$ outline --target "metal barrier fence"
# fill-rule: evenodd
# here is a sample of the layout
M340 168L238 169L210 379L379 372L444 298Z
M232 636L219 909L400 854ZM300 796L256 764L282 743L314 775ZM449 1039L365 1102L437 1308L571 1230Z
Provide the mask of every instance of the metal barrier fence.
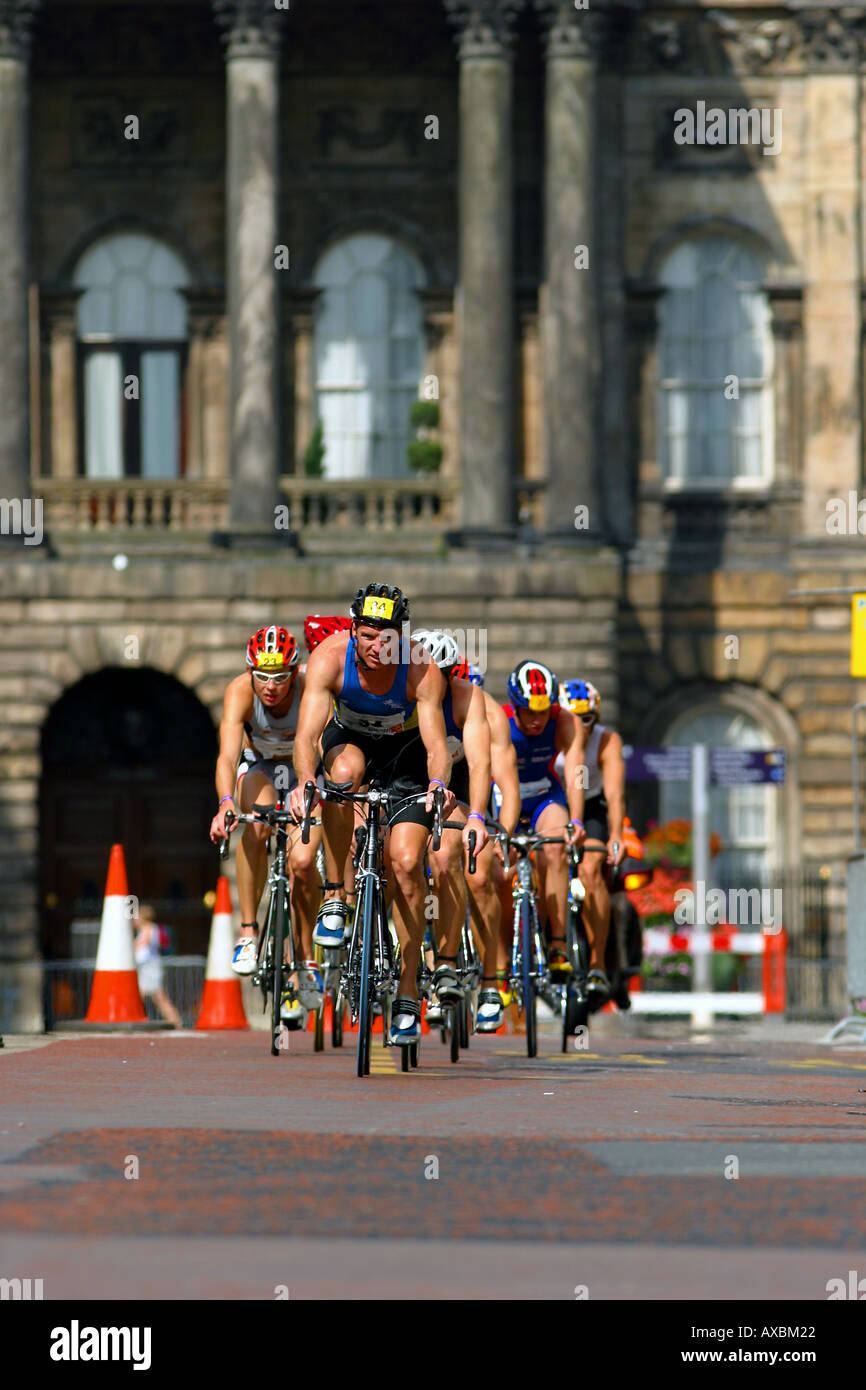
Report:
M46 1032L62 1028L65 1021L84 1018L90 1000L95 959L43 961L43 1003ZM206 957L194 955L163 957L163 989L181 1015L185 1027L193 1026L198 1013L203 987ZM149 995L144 1000L147 1017L155 1020L161 1017Z

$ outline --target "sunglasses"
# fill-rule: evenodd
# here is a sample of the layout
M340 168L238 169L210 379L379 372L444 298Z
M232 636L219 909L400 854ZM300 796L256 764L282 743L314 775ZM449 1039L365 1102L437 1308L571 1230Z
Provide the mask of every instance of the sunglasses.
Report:
M253 670L253 679L263 684L269 682L281 685L291 680L296 673L294 671L280 674L274 674L269 672Z

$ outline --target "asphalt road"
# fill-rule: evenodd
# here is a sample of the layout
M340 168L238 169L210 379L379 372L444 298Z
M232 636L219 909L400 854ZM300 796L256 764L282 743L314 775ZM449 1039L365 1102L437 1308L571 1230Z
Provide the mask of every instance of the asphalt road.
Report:
M403 1075L395 1051L376 1049L373 1074L361 1082L354 1074L354 1042L316 1056L310 1035L291 1035L289 1051L272 1059L263 1033L57 1036L8 1040L0 1061L0 1277L42 1278L45 1299L260 1298L465 1298L826 1300L828 1280L866 1274L866 1048L827 1049L783 1030L737 1029L697 1037L635 1019L594 1030L588 1049L561 1054L556 1033L544 1030L538 1059L528 1060L522 1036L480 1037L453 1067L436 1035L424 1039L419 1070Z

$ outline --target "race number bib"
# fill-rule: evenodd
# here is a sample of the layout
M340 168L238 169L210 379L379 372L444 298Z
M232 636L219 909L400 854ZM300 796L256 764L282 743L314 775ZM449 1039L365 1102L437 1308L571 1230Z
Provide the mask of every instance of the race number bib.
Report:
M362 610L362 617L380 620L387 620L392 617L394 608L394 600L386 598L379 598L371 596L366 596Z
M282 669L284 664L283 654L279 652L263 652L258 654L258 669Z

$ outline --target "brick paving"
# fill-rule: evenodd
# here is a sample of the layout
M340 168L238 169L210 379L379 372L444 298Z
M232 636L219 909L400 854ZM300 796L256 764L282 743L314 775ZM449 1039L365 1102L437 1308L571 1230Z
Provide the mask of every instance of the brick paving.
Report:
M350 1251L337 1292L349 1293L377 1250L394 1249L393 1293L418 1263L464 1247L503 1289L520 1254L552 1249L558 1269L566 1251L599 1252L606 1286L616 1291L619 1250L623 1296L632 1298L628 1260L670 1256L690 1297L733 1296L735 1269L776 1270L773 1297L804 1297L804 1275L794 1276L792 1259L819 1261L807 1285L821 1298L826 1277L866 1265L866 1051L727 1037L696 1046L687 1039L593 1036L590 1052L559 1053L553 1033L542 1036L542 1056L530 1062L518 1037L477 1039L454 1067L436 1038L425 1039L417 1073L399 1073L393 1052L379 1051L376 1074L358 1081L352 1047L315 1056L311 1037L292 1035L289 1053L272 1059L262 1034L223 1035L53 1038L48 1045L0 1053L0 1236L7 1251L40 1250L40 1274L75 1283L66 1258L76 1242L88 1241L95 1298L119 1245L136 1246L138 1278L147 1288L149 1263L166 1264L166 1249L177 1255L176 1297L183 1297L181 1271L203 1238L243 1253L241 1290L256 1283L256 1243L281 1241L309 1252L312 1292L330 1244ZM229 1297L226 1267L204 1265L197 1296ZM508 1262L490 1262L491 1245L508 1253ZM724 1177L731 1157L739 1162L739 1178ZM172 1286L171 1259L159 1287ZM139 1177L126 1178L134 1157Z

